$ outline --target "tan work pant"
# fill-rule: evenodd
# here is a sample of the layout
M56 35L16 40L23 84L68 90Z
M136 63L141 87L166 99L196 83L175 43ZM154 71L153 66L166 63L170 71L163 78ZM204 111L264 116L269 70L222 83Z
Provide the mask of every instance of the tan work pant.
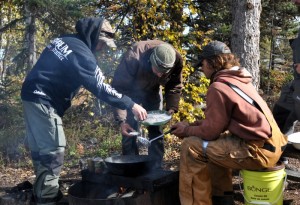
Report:
M232 192L232 180L231 169L243 169L258 170L272 165L267 162L267 164L264 156L257 146L248 144L243 140L237 137L229 135L224 137L224 136L214 141L209 141L208 145L206 148L206 155L204 152L202 139L198 137L189 137L184 139L181 146L180 173L180 177L179 188L181 205L211 205L212 203L211 196L222 196L227 192Z

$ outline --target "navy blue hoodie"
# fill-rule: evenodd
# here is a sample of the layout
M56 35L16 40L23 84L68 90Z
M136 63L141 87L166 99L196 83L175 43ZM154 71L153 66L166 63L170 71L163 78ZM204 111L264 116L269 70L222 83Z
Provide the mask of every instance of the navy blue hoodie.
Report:
M134 103L130 98L119 93L109 85L103 82L105 78L97 64L97 61L93 53L97 45L100 31L104 19L100 18L86 18L78 21L76 27L77 34L72 34L56 38L45 48L36 64L27 76L23 84L21 94L22 100L47 104L55 108L58 114L62 117L66 110L70 107L72 98L76 95L80 87L82 86L91 92L98 98L115 107L122 109L131 109Z

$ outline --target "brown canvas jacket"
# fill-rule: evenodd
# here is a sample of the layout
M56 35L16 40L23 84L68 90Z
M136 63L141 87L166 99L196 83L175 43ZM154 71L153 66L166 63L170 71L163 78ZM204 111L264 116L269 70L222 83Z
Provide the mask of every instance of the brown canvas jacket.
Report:
M165 42L158 40L147 40L138 42L132 45L123 56L120 63L115 72L112 85L117 91L130 97L137 103L151 102L156 103L160 101L159 90L160 85L164 86L164 93L166 105L166 110L172 109L177 111L182 88L182 76L183 60L180 54L176 50L176 60L174 66L169 73L160 78L155 75L152 71L150 60L150 56L153 50L156 46ZM116 112L116 120L126 120L126 110L117 109Z
M270 116L273 115L265 102L252 85L252 79L250 73L244 68L240 68L237 70L223 70L217 73L212 83L209 87L207 94L207 107L205 113L205 119L197 123L197 126L191 126L187 128L188 136L198 136L206 140L216 140L224 131L228 130L235 135L246 140L257 140L268 139L272 134L270 125L264 114L237 94L234 90L224 83L224 81L229 82L235 85L259 104L262 109Z

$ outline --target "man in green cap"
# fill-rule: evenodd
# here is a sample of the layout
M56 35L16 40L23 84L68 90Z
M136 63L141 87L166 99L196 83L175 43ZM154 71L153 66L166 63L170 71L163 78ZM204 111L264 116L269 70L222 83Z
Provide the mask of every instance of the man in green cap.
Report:
M159 40L148 40L134 43L123 56L114 76L112 85L117 91L129 96L136 102L143 106L148 111L162 109L163 96L161 94L161 86L164 86L164 96L165 108L170 115L177 111L182 88L182 76L183 60L181 56L171 45ZM129 132L133 131L138 129L138 122L135 120L133 115L127 110L116 109L115 112L116 119L120 124L122 135L122 151L123 155L138 155L138 148L136 142L136 137L130 136ZM148 154L156 161L154 167L160 168L164 153L163 138L152 142L148 150ZM159 126L148 126L148 137L151 139L162 134L162 132Z

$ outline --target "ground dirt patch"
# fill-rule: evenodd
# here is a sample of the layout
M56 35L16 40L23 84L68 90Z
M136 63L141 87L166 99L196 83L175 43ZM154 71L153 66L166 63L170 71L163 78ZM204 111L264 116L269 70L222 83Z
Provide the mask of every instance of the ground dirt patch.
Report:
M16 199L15 204L29 204L30 191L27 195L21 192L12 192L12 190L16 188L16 185L21 183L25 181L33 182L34 178L34 174L31 167L24 168L17 168L12 164L2 168L0 174L0 193L2 198L9 197ZM284 205L296 205L300 204L300 198L299 194L300 190L300 178L292 178L288 177L287 181L287 185L284 191ZM64 167L61 177L61 189L64 193L67 197L67 191L70 186L75 183L81 180L81 169L78 163L78 166L68 167ZM288 163L286 166L287 169L291 169L298 172L300 177L300 151L294 149L290 144L286 155L288 159ZM235 170L233 180L234 194L235 204L240 205L244 204L243 192L240 188L241 179L239 176L238 171ZM178 171L178 165L179 163L177 151L172 153L167 153L169 158L170 159L165 159L164 168L170 170Z

